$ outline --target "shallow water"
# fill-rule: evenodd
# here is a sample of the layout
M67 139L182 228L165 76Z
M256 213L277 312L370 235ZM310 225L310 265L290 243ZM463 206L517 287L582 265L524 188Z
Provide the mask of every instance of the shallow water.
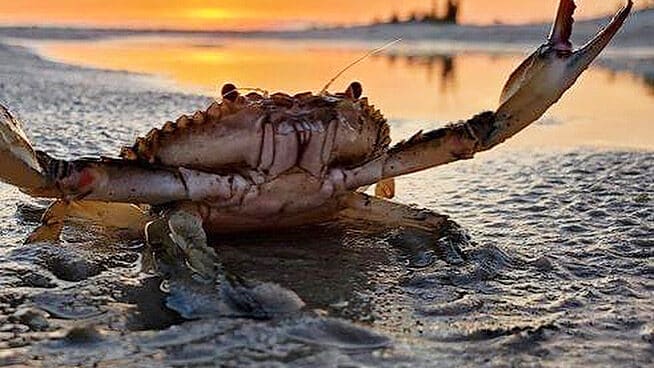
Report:
M608 141L570 132L578 141L551 146L545 138L507 145L473 159L399 179L397 199L450 215L469 235L457 241L465 257L448 252L448 245L421 234L356 226L305 229L293 234L266 234L214 240L227 269L242 276L275 283L294 291L306 304L303 312L270 321L244 318L205 318L189 322L165 308L159 279L138 272L145 261L137 244L109 239L97 233L67 229L63 245L20 245L37 220L41 204L0 183L0 364L22 363L31 366L215 366L510 366L647 366L654 363L654 269L652 265L654 240L654 155L651 144L651 94L637 76L616 74L615 85L635 91L633 99L643 98L638 108L608 102L611 95L595 105L608 109L599 115L562 110L524 133L565 138L564 131L607 121L620 122L622 140ZM207 104L208 98L181 93L146 76L77 68L41 60L24 51L0 46L0 98L18 110L37 146L64 157L116 153L118 147L154 125ZM389 113L396 138L426 127L418 119L437 120L430 113L450 119L446 110L420 112L426 114L406 117L391 104ZM562 104L578 102L583 112L584 89L602 88L598 96L611 91L607 70L593 70ZM393 65L385 56L369 61L374 65L387 66L377 73L416 73L415 82L427 79L425 66L398 58ZM452 91L474 108L449 112L460 119L482 109L468 91L467 74L457 66ZM475 58L486 67L506 68L515 57L459 55L453 61L462 67ZM498 81L485 87L495 96L504 77L490 76ZM424 88L437 91L442 81L437 75ZM355 53L347 51L340 61L350 60Z
M240 87L254 87L274 92L280 90L291 94L308 90L318 92L340 70L378 45L357 42L301 41L250 40L197 38L137 38L91 42L33 42L28 44L47 56L63 62L94 67L154 74L164 77L166 81L188 92L216 96L222 83L231 82ZM431 54L421 49L420 44L406 41L358 64L333 83L331 90L343 91L352 80L358 80L364 85L364 92L394 123L394 138L401 139L420 129L433 128L449 121L457 121L482 111L495 109L501 89L509 74L525 56L514 48L508 53L498 49L484 53L461 50L454 53ZM508 143L510 147L575 147L586 146L616 148L653 148L654 132L650 124L654 111L654 91L644 78L596 67L587 71L566 96L543 117L540 124L522 133Z

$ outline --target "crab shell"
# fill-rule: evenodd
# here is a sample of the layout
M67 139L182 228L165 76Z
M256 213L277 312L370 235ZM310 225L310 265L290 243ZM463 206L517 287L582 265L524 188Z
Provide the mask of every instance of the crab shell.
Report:
M264 181L268 181L288 171L304 171L319 179L330 167L354 167L378 157L386 151L391 141L387 122L380 112L368 103L367 98L360 98L361 87L355 81L345 93L315 95L309 92L291 96L280 92L267 97L254 92L244 96L238 95L227 84L222 91L232 91L222 101L212 103L207 110L197 112L191 116L182 116L174 122L166 122L161 129L153 129L144 137L138 138L132 147L124 147L121 152L121 158L155 166L179 167L211 173L224 173L228 171L255 170L264 175Z

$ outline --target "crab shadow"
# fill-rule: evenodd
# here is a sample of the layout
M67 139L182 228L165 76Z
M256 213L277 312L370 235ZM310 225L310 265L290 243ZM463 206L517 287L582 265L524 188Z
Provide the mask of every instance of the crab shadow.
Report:
M437 234L414 229L385 227L365 222L336 222L327 224L268 232L257 232L209 238L222 263L222 283L229 283L227 290L193 280L191 272L182 272L164 280L160 275L150 272L144 263L149 251L145 248L125 248L125 244L103 236L101 229L66 228L62 245L40 243L17 249L10 257L16 263L33 265L52 281L46 288L35 288L15 303L47 313L47 329L50 334L63 337L34 342L22 357L55 356L67 365L100 354L101 347L110 344L123 346L125 357L135 348L146 349L153 344L164 344L170 356L183 352L197 334L211 333L211 344L225 345L224 339L242 344L239 339L265 336L276 341L288 341L296 346L310 346L317 352L336 347L345 351L370 351L391 346L398 334L421 335L425 318L444 309L425 309L424 297L446 301L448 316L457 308L464 312L478 305L451 305L461 290L491 277L502 268L493 266L499 252L475 244L464 230L453 222ZM239 332L232 334L217 331L225 327ZM172 342L171 335L187 337ZM29 331L22 337L30 341L32 335Z
M441 284L432 286L471 284L497 271L488 269L489 260L502 251L477 246L463 228L451 221L438 233L409 228L398 228L360 221L342 221L273 231L243 233L209 237L209 244L216 250L222 264L222 287L198 282L188 270L164 279L153 271L153 260L149 260L147 248L124 248L103 235L100 229L66 228L63 245L38 244L16 250L12 259L42 266L54 277L68 283L93 283L93 279L109 275L126 266L133 272L141 269L138 283L123 287L115 284L111 288L123 289L121 301L133 305L136 312L128 317L128 328L136 330L159 329L190 319L221 317L239 317L269 319L300 311L316 311L352 321L377 324L379 318L394 313L389 309L400 304L413 304L407 288L423 283L427 274L431 284L435 278ZM28 223L34 222L37 217L21 212L21 218ZM406 320L410 313L406 311L399 319ZM46 305L52 304L48 296Z
M259 232L209 238L222 261L224 273L240 280L248 280L243 287L235 288L231 285L228 293L222 292L222 299L237 299L237 309L244 309L238 301L249 300L245 315L252 317L274 317L276 313L298 309L324 311L330 315L362 322L373 322L381 313L380 306L391 304L402 292L399 286L416 271L444 266L459 267L467 262L466 250L472 246L469 235L452 221L438 234L414 229L382 227L377 224L347 221L269 232ZM221 309L207 309L208 300L197 295L207 295L207 288L175 280L168 280L169 306L187 318L200 317L207 314L221 313ZM265 294L252 295L246 293L256 285ZM256 299L257 307L252 307L251 299ZM218 305L220 299L214 299L213 304ZM266 307L273 311L269 314Z

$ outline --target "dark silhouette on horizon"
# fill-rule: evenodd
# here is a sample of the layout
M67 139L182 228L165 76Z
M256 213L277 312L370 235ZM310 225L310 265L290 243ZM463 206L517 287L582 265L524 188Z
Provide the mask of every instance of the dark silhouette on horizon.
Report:
M447 0L444 13L443 15L439 15L438 6L438 0L432 0L431 10L427 13L413 12L406 19L402 19L397 13L393 13L389 19L385 22L376 21L373 23L383 23L394 24L413 23L438 24L457 24L460 5L460 0Z

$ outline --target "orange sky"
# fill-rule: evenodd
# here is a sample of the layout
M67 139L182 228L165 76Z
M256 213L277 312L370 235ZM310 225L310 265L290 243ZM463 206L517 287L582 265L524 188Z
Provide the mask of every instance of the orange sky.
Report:
M205 29L239 29L293 27L300 27L312 24L341 24L366 23L375 18L386 18L395 11L401 14L407 14L413 10L425 10L431 7L432 0L312 0L290 1L268 0L186 0L182 1L152 0L0 0L0 24L35 24L116 27ZM558 0L462 0L461 18L464 23L490 23L497 21L512 23L549 20L554 12ZM578 17L587 17L612 11L619 6L621 0L577 0L579 7ZM437 0L441 8L445 0Z

